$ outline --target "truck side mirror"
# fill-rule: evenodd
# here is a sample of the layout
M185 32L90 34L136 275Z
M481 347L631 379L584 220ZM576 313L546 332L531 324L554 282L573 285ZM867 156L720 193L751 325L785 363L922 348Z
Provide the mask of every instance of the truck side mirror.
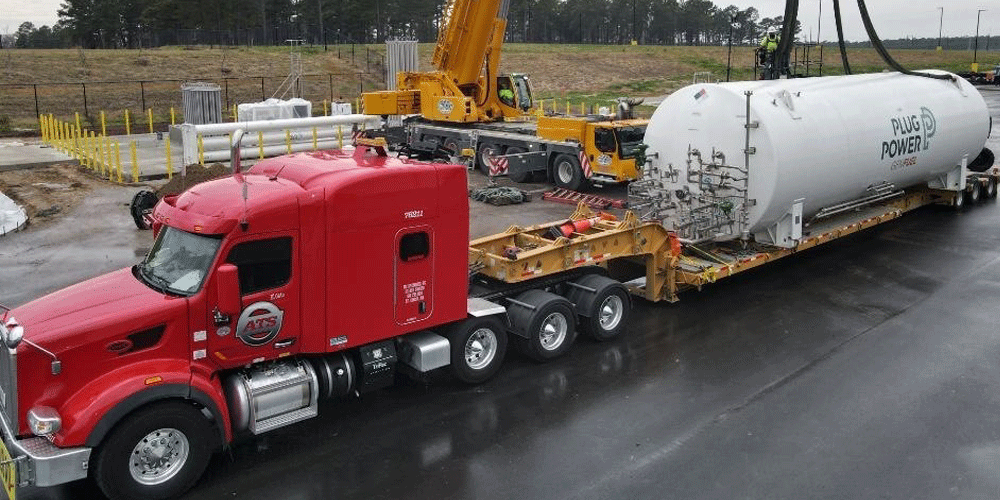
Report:
M217 307L223 314L230 315L238 315L241 307L238 268L232 264L226 263L219 266L216 271L216 278L218 302Z

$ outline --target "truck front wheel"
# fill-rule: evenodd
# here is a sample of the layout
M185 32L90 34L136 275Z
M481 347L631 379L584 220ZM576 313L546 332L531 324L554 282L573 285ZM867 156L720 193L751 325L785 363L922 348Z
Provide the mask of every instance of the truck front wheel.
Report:
M499 370L507 348L507 334L503 324L495 317L473 317L460 322L450 327L447 336L451 345L451 365L454 376L462 382L473 384L481 383L489 379Z
M91 463L95 481L103 493L113 500L124 499L160 500L180 495L194 485L206 468L212 452L214 438L210 423L200 411L190 404L178 401L171 401L152 405L137 411L119 423L103 444L99 446Z

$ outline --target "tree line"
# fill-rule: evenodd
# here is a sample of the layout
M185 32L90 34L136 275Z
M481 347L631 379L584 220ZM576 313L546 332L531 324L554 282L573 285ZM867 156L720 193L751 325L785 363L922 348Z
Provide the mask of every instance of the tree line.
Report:
M55 25L37 27L30 23L23 23L14 35L6 37L5 46L28 48L80 47L87 48L134 48L173 44L276 45L287 39L301 39L311 43L379 43L391 39L415 39L422 42L435 42L445 0L219 0L212 2L197 0L65 0L58 12L60 21ZM768 27L780 27L782 18L762 18L755 8L719 7L709 0L511 0L508 16L507 40L513 42L623 44L635 40L641 44L696 45L727 43L731 33L735 44L754 44Z

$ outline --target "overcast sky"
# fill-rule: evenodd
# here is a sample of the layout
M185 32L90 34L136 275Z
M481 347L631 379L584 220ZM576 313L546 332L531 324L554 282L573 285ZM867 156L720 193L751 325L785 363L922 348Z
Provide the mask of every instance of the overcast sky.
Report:
M943 6L943 36L970 36L975 33L977 9L990 9L981 14L980 35L1000 35L1000 2L993 0L868 0L867 5L879 36L884 39L911 37L937 37L941 11L937 8ZM22 22L29 21L38 26L55 24L58 18L56 13L62 0L0 0L5 6L0 9L0 33L13 33ZM832 0L822 0L822 14L820 18L820 0L800 0L799 18L803 26L802 37L813 39L818 35L824 40L835 40L836 36L832 5ZM844 18L845 36L849 41L867 39L858 11L857 4L854 0L842 0L841 5ZM713 0L720 8L731 4L743 8L753 6L757 8L762 18L783 15L785 0Z

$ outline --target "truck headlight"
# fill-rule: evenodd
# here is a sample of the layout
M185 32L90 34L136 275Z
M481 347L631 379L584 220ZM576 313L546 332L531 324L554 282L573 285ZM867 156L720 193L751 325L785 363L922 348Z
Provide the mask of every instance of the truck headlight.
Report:
M39 406L29 410L27 414L27 418L31 431L38 436L45 436L53 434L59 431L61 427L61 418L54 408L44 406Z

